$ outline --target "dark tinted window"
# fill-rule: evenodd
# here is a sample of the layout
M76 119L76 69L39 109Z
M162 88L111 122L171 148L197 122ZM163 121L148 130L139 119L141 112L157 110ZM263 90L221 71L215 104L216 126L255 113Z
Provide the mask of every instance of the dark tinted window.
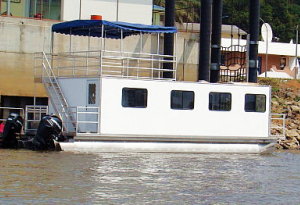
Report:
M171 108L174 109L179 109L183 110L190 109L194 109L194 92L192 91L186 91L172 90L171 93Z
M266 96L261 94L246 94L245 97L245 111L248 112L265 112L266 110Z
M144 108L148 107L147 106L147 89L131 88L123 88L122 91L122 106L125 107Z
M211 92L209 95L209 110L220 111L230 111L231 109L231 93L227 93Z
M96 84L92 83L94 84L89 84L88 87L88 104L96 104Z

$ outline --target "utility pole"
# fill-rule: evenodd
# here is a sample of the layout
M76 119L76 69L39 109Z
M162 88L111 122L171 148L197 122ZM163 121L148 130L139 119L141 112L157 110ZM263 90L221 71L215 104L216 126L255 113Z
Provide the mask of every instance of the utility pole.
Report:
M265 67L265 78L267 78L268 64L268 52L269 36L269 30L265 21L261 18L260 19L263 23L264 27L265 25L266 31L266 37L265 41L266 45L266 51L265 56L266 54Z
M7 7L6 11L7 9L7 16L12 16L10 15L11 13L11 0L7 0L6 9Z

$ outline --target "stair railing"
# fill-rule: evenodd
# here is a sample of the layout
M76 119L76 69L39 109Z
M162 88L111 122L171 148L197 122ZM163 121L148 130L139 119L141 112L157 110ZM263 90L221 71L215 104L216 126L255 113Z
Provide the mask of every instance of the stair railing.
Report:
M50 99L52 103L55 110L59 115L65 123L64 124L64 128L69 131L67 128L67 124L71 122L73 126L72 127L75 133L75 129L77 127L73 125L74 121L73 123L72 117L69 113L68 108L69 106L66 99L65 98L61 88L57 79L53 71L50 63L45 53L43 51L43 59L42 63L44 71L43 73L46 73L46 75L43 75L43 83L50 83L51 87L52 87L54 92L55 98L59 101L58 104L55 102L53 96ZM47 89L50 95L51 95L52 92L50 90L51 88L46 86ZM59 110L57 106L61 106Z

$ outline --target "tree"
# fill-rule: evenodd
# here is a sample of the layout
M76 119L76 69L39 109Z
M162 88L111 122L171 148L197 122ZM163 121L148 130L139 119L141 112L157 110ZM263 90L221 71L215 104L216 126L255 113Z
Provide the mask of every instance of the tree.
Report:
M297 25L300 25L300 0L261 0L261 18L272 26L274 36L278 37L282 42L288 42L292 39L295 39L295 30ZM223 24L231 24L236 25L247 32L249 31L249 0L223 0L224 5L223 10L223 16L228 18L223 18ZM200 22L199 18L200 8L200 4L201 0L176 0L176 6L175 4L176 12L176 21L181 23L184 22ZM165 6L165 0L154 0L154 4Z
M199 16L200 0L176 0L175 5L175 20L180 23L187 22L199 22ZM165 7L165 0L154 0L154 4L157 5Z

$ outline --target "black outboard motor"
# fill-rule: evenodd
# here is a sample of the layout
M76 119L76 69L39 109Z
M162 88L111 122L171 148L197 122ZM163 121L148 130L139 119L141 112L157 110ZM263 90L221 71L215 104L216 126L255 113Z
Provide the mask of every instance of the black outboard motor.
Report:
M8 117L4 127L2 138L2 148L18 148L18 143L17 136L21 131L23 124L23 120L21 116L15 113L11 113Z
M37 132L32 142L34 144L33 145L32 149L37 150L56 150L56 148L54 140L60 138L60 135L62 131L62 122L60 118L54 115L45 115L41 120L38 127Z

